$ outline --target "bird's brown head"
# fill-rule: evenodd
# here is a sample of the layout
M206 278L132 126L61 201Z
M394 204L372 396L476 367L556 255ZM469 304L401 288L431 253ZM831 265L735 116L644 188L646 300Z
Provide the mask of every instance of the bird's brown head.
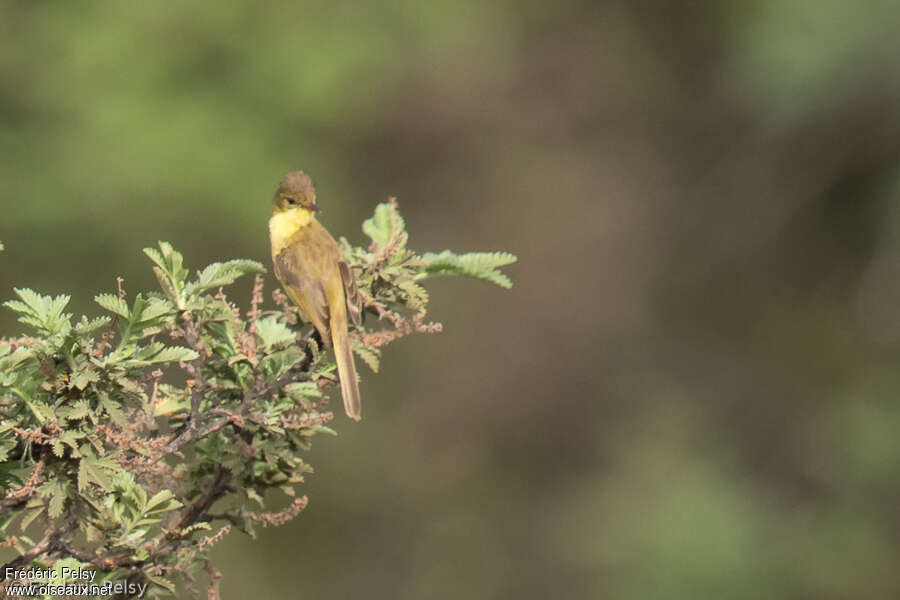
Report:
M273 209L276 214L282 212L300 208L314 212L318 211L314 186L312 181L308 175L301 171L293 171L286 174L281 180L273 198Z

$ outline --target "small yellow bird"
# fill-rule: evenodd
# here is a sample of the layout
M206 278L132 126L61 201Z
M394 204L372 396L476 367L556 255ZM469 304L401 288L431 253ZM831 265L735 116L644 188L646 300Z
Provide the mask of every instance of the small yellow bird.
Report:
M304 321L313 323L324 344L333 346L346 414L358 422L361 418L361 403L356 371L348 337L348 316L356 326L361 323L361 303L353 273L332 236L315 218L318 208L314 186L310 178L302 170L286 173L280 183L273 198L273 213L269 223L271 250L276 275L290 298L297 306Z

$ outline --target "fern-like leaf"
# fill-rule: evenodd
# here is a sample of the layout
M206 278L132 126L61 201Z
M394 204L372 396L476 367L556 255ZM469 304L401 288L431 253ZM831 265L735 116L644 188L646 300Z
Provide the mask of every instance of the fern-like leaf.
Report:
M440 253L427 253L422 257L426 265L422 277L446 274L460 275L485 280L507 289L512 287L512 281L497 268L517 262L517 257L511 253L501 252L474 252L460 255L447 250Z
M351 341L351 347L354 353L361 358L374 373L378 373L380 365L380 350L366 346L353 338Z
M71 297L67 295L63 295L55 297L45 296L26 288L13 288L20 300L11 300L4 303L5 306L19 313L19 321L47 334L63 333L69 331L71 315L63 312Z
M373 216L362 223L362 231L371 238L378 249L393 248L394 251L405 248L408 237L405 227L405 221L400 215L397 209L396 201L392 198L388 203L381 203L377 205Z
M127 318L129 317L129 310L127 304L119 297L113 294L100 294L93 299L102 307L122 317Z
M294 342L297 334L285 325L279 322L275 316L270 316L259 320L256 324L258 334L260 339L267 348L271 348Z
M232 260L224 263L212 263L198 273L197 280L187 285L185 290L189 293L197 293L231 284L241 276L248 274L264 274L266 270L261 263L251 260Z

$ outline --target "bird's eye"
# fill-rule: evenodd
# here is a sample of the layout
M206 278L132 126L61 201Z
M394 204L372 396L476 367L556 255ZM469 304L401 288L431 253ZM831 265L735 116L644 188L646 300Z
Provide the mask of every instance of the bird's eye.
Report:
M296 204L296 200L293 198L286 198L287 203L290 205L294 205Z

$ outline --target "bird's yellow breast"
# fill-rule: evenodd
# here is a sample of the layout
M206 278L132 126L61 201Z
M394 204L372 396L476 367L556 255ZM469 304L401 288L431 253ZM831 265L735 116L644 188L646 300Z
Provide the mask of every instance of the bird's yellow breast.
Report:
M309 225L314 218L314 213L307 209L299 207L276 213L270 218L269 225L270 238L273 256L277 255L287 245L288 241L298 230Z

